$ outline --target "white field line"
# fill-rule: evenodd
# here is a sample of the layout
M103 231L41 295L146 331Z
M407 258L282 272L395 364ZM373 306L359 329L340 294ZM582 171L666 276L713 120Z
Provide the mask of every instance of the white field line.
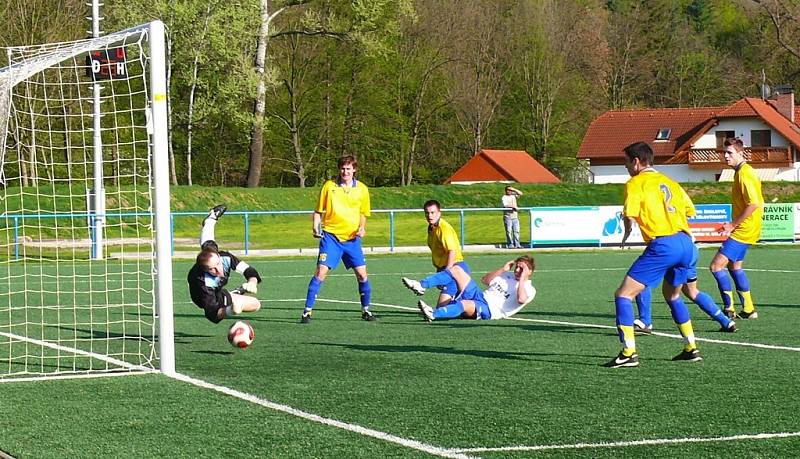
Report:
M181 374L175 374L175 379L203 388L210 389L228 395L274 410L282 412L308 420L356 433L417 450L436 456L457 459L469 459L473 457L466 454L452 451L417 441L404 438L383 432L305 412L286 405L277 404L237 390L207 382ZM144 373L155 371L109 357L38 340L7 333L0 331L0 335L29 342L53 349L91 357L131 369L138 370ZM52 379L52 377L32 377L28 378L13 378L8 381L26 381ZM71 378L108 376L112 374L97 375L64 375L59 378ZM6 380L0 378L0 383Z
M151 373L155 371L151 368L126 362L106 355L98 354L45 341L5 332L0 332L0 335L15 340L27 342L44 347L60 351L74 354L97 359L130 371L123 373L98 373L97 375L88 373L61 374L50 376L37 376L17 378L0 378L0 382L12 382L42 380L59 379L72 379L83 378L106 377L120 375L129 375L133 373Z
M749 440L757 440L766 439L800 437L800 432L785 432L779 433L746 434L720 437L698 437L642 440L601 443L580 443L572 444L496 447L451 449L452 452L470 453L485 452L503 452L526 451L557 450L624 447L633 446L664 445L694 443L704 443Z
M400 437L354 424L344 422L333 419L327 418L284 405L268 401L244 392L210 383L181 374L176 374L174 378L181 381L203 388L212 390L277 411L311 421L392 443L440 457L464 459L474 457L459 452Z
M800 432L790 432L788 433L770 433L738 435L725 437L656 439L605 443L583 443L556 445L546 445L474 448L450 449L451 452L466 453L554 450L602 448L624 447L646 445L664 445L688 443L702 443L760 439L800 437ZM728 341L699 338L695 340L721 344L727 344L779 350L800 351L800 348ZM609 329L617 329L613 326L521 318L512 317L505 320L511 320L583 327ZM373 305L403 310L417 311L417 308L389 304L373 303ZM335 303L341 303L360 304L355 301L351 301L324 299L317 300ZM681 339L680 335L655 332L652 335ZM278 301L304 301L304 298L299 300L275 300Z
M699 342L705 342L719 344L724 344L765 349L793 351L800 352L800 347L781 346L765 344L741 342L697 337L696 335L695 340ZM504 319L507 320L540 323L558 325L616 330L616 326L593 324L577 323L573 322L515 317ZM373 302L371 305L409 311L418 311L417 307L411 307ZM317 301L348 304L361 304L357 301L326 299L318 298ZM677 334L672 334L654 331L651 335L679 339L683 339L681 335ZM305 299L287 299L283 300L266 300L277 302L292 302L305 301Z
M581 268L559 269L537 269L536 274L558 273L571 272L586 272L609 271L626 271L630 268L618 267L610 267L606 268ZM369 277L385 277L389 276L399 278L403 276L407 277L412 276L426 276L430 274L430 271L422 272L383 273L370 273ZM800 270L755 269L747 268L746 271L779 274L795 274L800 273ZM269 277L277 279L284 278L310 278L312 274L287 275L274 275ZM329 273L327 277L354 277L354 273Z
M620 271L627 271L629 268L617 267L611 267L607 268L582 268L560 269L539 269L535 272L538 274L573 272ZM369 277L395 277L399 278L403 276L408 277L420 277L429 275L431 271L423 271L421 272L383 273L370 273ZM775 274L799 274L800 270L753 269L748 267L745 271ZM310 278L313 273L305 274L287 275L269 275L270 279ZM34 285L59 285L67 282L55 280L41 280ZM354 273L329 273L326 277L343 278L349 278L354 277ZM178 278L173 281L174 284L184 285L185 280ZM45 278L54 276L45 273ZM119 272L113 272L114 276ZM7 278L0 278L2 280Z

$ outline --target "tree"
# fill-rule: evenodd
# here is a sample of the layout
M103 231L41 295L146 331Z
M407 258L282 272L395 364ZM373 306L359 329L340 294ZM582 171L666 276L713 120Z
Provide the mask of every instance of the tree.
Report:
M326 1L305 3L303 7L287 10L279 16L270 38L269 73L273 79L271 106L265 110L270 119L278 120L277 126L286 127L289 139L278 139L279 144L290 144L289 153L282 156L282 148L273 149L270 159L290 166L280 170L295 176L301 186L305 186L311 172L309 165L319 152L331 155L334 143L334 137L338 137L338 152L359 152L355 135L360 123L358 103L366 92L361 81L362 69L371 66L376 58L387 53L387 44L398 34L398 19L407 14L408 1L383 0L348 4ZM324 172L329 158L325 157L313 161L314 168Z
M438 0L443 2L439 8L442 29L450 32L449 58L452 63L448 66L451 83L448 89L450 98L459 125L466 139L464 149L475 155L483 145L497 108L506 89L504 74L509 63L508 48L510 38L506 33L509 23L509 10L506 3L499 4L486 0L466 0L462 2L452 3L445 0Z
M426 3L420 3L417 8L417 14L402 22L402 32L395 43L395 49L387 58L387 68L398 70L393 72L394 88L394 118L399 147L396 155L390 155L396 161L393 166L399 173L400 185L410 185L414 178L414 171L419 153L424 127L436 113L450 103L441 84L444 66L453 62L445 55L444 42L438 20L437 10Z
M594 113L599 107L593 94L588 88L599 86L606 74L608 50L604 35L606 17L604 8L598 4L578 4L553 0L535 2L523 2L514 10L515 24L511 79L521 83L510 91L512 98L506 103L518 107L523 115L521 121L535 157L546 164L550 162L553 154L553 144L567 128L586 123L586 115ZM575 150L565 149L570 155Z

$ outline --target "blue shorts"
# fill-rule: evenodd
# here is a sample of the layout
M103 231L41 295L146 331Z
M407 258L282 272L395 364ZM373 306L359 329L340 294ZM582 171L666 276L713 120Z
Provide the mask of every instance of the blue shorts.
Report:
M491 314L487 303L484 297L483 292L474 281L470 281L464 291L450 301L452 303L461 300L469 300L475 302L476 316L474 317L468 317L474 319L487 320L491 319Z
M662 236L650 241L642 254L636 260L628 271L627 275L644 285L652 285L660 281L662 277L673 286L677 286L686 283L693 256L696 250L690 236L683 232L681 232L668 236Z
M747 251L750 246L750 244L740 242L729 237L722 244L719 250L721 254L728 258L728 261L735 262L744 260Z
M328 267L332 270L336 268L340 261L343 261L346 268L350 269L355 267L364 266L366 263L361 243L361 238L357 237L352 240L341 242L332 234L324 232L319 244L319 253L317 263Z
M458 294L458 288L455 279L450 278L453 279L448 283L439 287L441 293L454 297ZM465 261L454 263L463 269L468 275L471 274L471 269ZM444 269L440 269L436 272L440 272Z
M699 261L699 251L693 243L693 249L691 261L690 266L687 270L687 282L693 282L697 280L697 265Z

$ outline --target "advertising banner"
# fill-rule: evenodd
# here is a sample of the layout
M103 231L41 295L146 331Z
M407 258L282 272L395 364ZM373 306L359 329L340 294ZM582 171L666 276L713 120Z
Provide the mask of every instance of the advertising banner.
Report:
M695 206L696 210L696 215L688 220L693 235L698 242L719 242L723 241L727 238L721 235L718 230L723 223L732 221L732 206L729 204L701 204Z
M599 229L600 235L600 240L602 244L617 244L621 243L624 232L624 226L622 214L623 206L602 206L598 208L599 218L603 223ZM630 236L625 243L643 243L644 241L639 228L635 221L633 221L632 230Z
M762 227L761 240L793 240L795 233L795 211L796 205L792 204L772 203L768 203L764 205L764 211L762 217Z
M622 206L587 206L585 207L544 207L531 209L531 235L533 244L595 245L620 243L624 232L624 228L622 220ZM633 243L643 243L638 227L634 224L628 242Z
M599 223L598 218L597 207L588 206L586 207L539 207L531 209L530 221L531 227L531 238L533 244L566 244L599 245L600 241L598 235L595 230Z
M615 245L621 242L624 231L622 212L622 206L585 206L583 207L547 207L531 208L530 213L531 236L533 245ZM771 203L764 206L762 240L787 240L800 239L800 203L788 204ZM689 224L696 242L720 242L727 239L717 231L723 223L732 221L732 206L728 204L702 204L696 206L697 215L689 219ZM640 230L634 222L628 243L644 243Z
M800 203L794 203L794 226L795 240L800 240Z

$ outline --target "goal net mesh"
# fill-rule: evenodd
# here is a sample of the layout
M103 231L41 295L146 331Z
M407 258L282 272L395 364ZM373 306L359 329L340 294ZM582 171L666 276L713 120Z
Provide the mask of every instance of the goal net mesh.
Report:
M0 70L0 380L116 372L145 372L157 366L154 286L156 276L151 164L148 29L143 27L98 38L67 43L7 48L9 66ZM96 110L99 114L99 129L95 129ZM99 192L100 202L92 197Z

